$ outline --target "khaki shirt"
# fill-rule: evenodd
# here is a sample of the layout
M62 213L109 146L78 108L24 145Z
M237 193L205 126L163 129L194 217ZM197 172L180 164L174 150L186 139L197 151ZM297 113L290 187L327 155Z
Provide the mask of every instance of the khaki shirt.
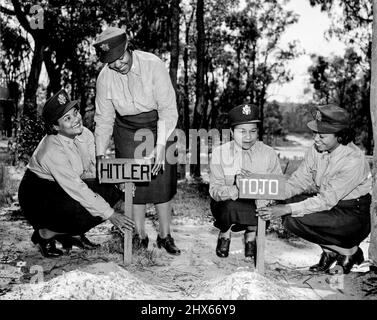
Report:
M47 135L43 138L34 152L28 165L29 169L43 179L57 182L68 195L78 202L94 216L99 216L106 220L115 212L110 206L101 196L94 192L84 183L82 179L89 178L95 178L95 155L94 138L92 133L85 127L82 134L73 139L60 135Z
M340 145L330 153L326 152L321 153L315 150L314 145L308 149L302 162L299 167L292 175L288 181L286 187L286 197L289 198L295 195L305 192L316 193L316 195L306 200L296 203L289 204L291 207L293 217L300 217L308 214L332 209L341 200L349 200L358 198L371 192L372 180L369 165L362 150L352 143L345 145Z
M159 118L157 125L157 144L161 144L165 145L167 140L177 124L178 116L175 93L167 70L163 61L156 56L150 53L134 50L132 54L133 63L131 69L126 75L116 72L105 65L98 77L96 87L96 100L95 98L96 109L94 119L96 126L95 130L96 150L96 155L104 155L112 134L115 117L117 111L121 116L128 115L134 115L155 110L157 110Z
M248 170L253 173L261 173L282 174L280 163L276 153L273 149L262 142L258 141L248 150L243 150L233 140L213 149L210 165L210 183L209 192L211 196L215 201L235 200L238 198L239 191L235 183L235 176L241 172L241 168ZM256 204L258 208L265 206L271 201L263 200L256 200Z

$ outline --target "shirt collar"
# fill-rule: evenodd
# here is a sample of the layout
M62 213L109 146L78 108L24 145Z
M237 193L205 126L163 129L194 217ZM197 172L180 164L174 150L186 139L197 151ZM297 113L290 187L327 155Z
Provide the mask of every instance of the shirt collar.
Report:
M342 144L340 144L337 148L330 153L328 153L330 158L334 158L339 156L343 154L346 149L346 146Z
M140 62L137 56L133 50L132 53L132 65L130 71L131 72L136 75L140 76L141 75L140 66Z
M77 136L73 139L60 134L57 134L57 135L60 140L61 141L65 144L69 144L67 145L71 146L73 145L75 140L80 141L78 142L83 142L82 138L82 134Z
M250 149L244 150L237 144L236 144L233 139L232 144L232 150L237 154L244 152L253 152L259 148L260 144L259 140L258 142L257 140L256 142Z

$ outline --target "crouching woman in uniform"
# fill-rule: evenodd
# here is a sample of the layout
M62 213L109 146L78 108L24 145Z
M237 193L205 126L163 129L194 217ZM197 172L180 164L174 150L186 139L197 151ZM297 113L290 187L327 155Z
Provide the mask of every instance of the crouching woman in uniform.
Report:
M310 267L310 271L327 272L334 263L342 267L345 274L349 273L354 265L362 263L364 259L363 253L359 245L368 235L370 231L371 177L369 165L363 152L352 142L355 135L353 130L349 126L350 118L348 113L343 109L335 105L325 105L317 107L315 119L306 125L313 131L314 143L308 150L302 163L289 179L286 186L286 196L288 204L282 204L260 209L258 215L266 221L284 215L283 222L285 228L300 237L319 245L323 251L318 263Z
M228 257L231 238L231 231L235 232L244 231L244 240L245 246L244 251L245 257L250 258L255 257L256 251L256 235L257 227L256 208L265 206L269 202L265 200L239 199L239 188L238 175L248 175L252 173L265 173L282 174L280 164L276 152L270 147L258 140L258 124L260 121L258 115L258 108L253 105L241 105L232 109L228 115L233 140L213 149L210 165L210 184L209 191L211 198L211 210L215 219L214 226L220 230L217 242L216 253L219 257Z
M64 253L55 247L55 240L61 243L64 249L70 250L73 245L84 249L92 249L98 246L90 241L85 235L87 231L106 220L110 220L115 225L121 228L133 229L133 221L112 208L122 197L122 193L113 185L100 185L95 178L95 150L93 134L82 125L82 119L77 106L78 101L71 101L63 88L45 103L42 114L46 126L47 134L40 142L33 154L19 188L19 203L26 218L35 229L31 239L39 248L44 257L56 257Z

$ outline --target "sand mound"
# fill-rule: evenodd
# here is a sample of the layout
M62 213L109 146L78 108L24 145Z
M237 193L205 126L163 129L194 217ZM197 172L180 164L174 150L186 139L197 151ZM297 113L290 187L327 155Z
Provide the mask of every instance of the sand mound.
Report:
M242 272L236 272L219 280L220 279L215 279L206 283L207 284L202 285L202 291L195 299L216 299L245 300L293 300L308 299L303 294L292 289L275 280L269 279L254 272L240 271Z
M136 299L147 300L170 299L187 299L188 297L181 292L173 292L164 286L152 285L142 281L126 270L113 263L98 263L82 269L68 272L49 281L36 284L26 284L15 286L12 291L4 295L0 299L39 299L43 300L68 299L80 300L95 299L105 300L118 299ZM197 289L198 294L194 294L188 299L241 299L250 300L273 299L306 299L303 295L273 280L268 279L253 272L241 271L225 277L202 282Z
M97 299L101 300L120 299L170 299L171 296L157 287L146 284L127 271L113 263L97 263L81 270L75 270L64 274L49 281L31 285L29 284L16 286L12 291L0 298L5 299L22 299L26 300L33 299L44 300L67 299L80 300Z

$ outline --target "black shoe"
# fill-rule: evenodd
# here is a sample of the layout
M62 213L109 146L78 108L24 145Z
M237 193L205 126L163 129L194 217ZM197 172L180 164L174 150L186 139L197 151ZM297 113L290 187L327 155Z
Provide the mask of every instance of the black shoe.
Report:
M48 239L43 239L40 235L38 230L35 230L31 238L31 241L36 245L37 245L42 255L47 258L54 258L63 255L62 251L56 248L55 244L55 240L54 238Z
M231 242L230 238L226 239L222 237L219 237L217 242L216 251L216 255L220 257L228 257L229 254L230 240Z
M158 248L164 247L168 253L175 255L180 255L181 252L176 246L173 239L169 233L166 238L160 238L159 234L156 241Z
M85 235L86 234L81 234L80 237L81 242L86 250L93 250L98 248L102 245L94 243L89 240Z
M148 236L147 236L143 239L140 238L139 234L134 234L132 240L132 247L133 251L144 250L145 250L148 248L149 240Z
M346 274L350 273L351 270L354 264L359 265L364 261L363 251L359 247L356 252L352 255L339 255L337 259L337 265L341 265L343 269L343 273Z
M77 247L81 249L85 249L84 245L79 238L73 236L68 234L60 234L55 236L55 239L62 244L63 250L64 248L67 252L67 253L71 250L73 246Z
M252 241L246 241L245 239L245 257L249 257L252 258L252 257L256 258L256 240Z
M316 264L310 267L309 270L315 272L327 272L333 263L337 260L338 254L334 252L328 252L324 251L321 255L320 261Z
M376 265L373 265L369 266L369 271L372 272L376 273L377 275L377 266Z

